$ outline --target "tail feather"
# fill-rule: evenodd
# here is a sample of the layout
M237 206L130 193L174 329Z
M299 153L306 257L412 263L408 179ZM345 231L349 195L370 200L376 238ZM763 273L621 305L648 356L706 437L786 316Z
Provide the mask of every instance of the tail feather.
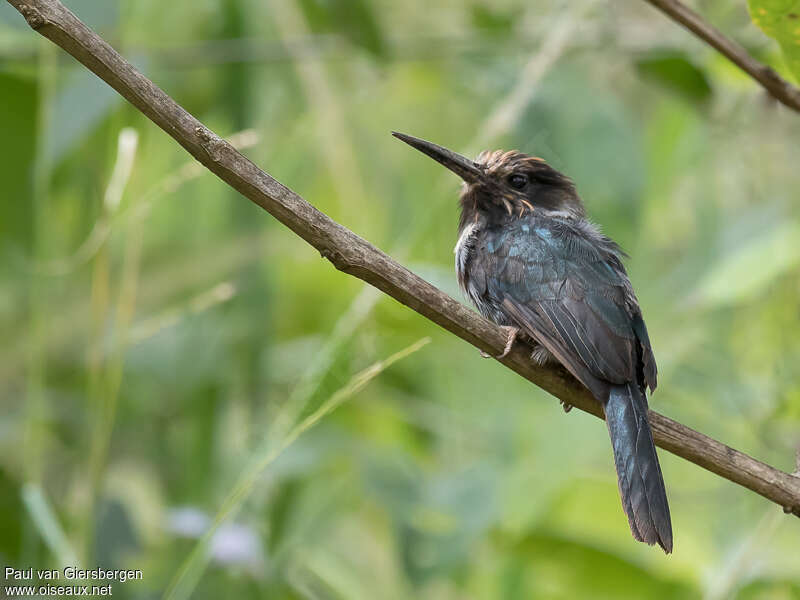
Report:
M622 503L634 538L649 544L658 543L666 553L671 553L673 544L670 513L663 479L647 416L647 404L644 394L633 382L612 387L605 408L607 426L610 434Z

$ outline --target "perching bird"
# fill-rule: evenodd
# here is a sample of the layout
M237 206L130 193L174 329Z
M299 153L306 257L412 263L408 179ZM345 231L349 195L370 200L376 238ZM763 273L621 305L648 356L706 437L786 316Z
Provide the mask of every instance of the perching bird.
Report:
M673 546L671 521L664 483L647 416L646 388L656 389L657 368L639 304L621 260L625 253L586 218L584 207L571 180L539 159L514 151L482 152L475 162L433 143L403 134L392 134L445 166L463 179L455 263L458 280L462 290L484 316L507 329L510 337L501 358L509 352L518 333L535 344L531 358L541 364L557 360L602 403L611 439L622 504L634 538L652 545L656 542L669 554Z

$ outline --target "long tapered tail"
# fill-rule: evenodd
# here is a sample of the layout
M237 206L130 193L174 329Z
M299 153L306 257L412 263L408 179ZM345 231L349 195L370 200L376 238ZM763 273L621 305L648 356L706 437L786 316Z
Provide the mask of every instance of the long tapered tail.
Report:
M636 383L630 383L612 387L605 408L606 420L611 439L623 508L628 518L633 537L651 545L657 542L667 554L672 551L673 543L670 513L663 479L647 416L647 403L644 395Z

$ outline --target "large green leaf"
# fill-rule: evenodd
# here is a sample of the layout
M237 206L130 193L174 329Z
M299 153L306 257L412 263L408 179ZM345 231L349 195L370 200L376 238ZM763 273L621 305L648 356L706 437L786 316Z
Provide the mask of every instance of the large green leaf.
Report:
M602 549L585 543L580 540L545 532L533 532L512 544L513 551L506 554L509 558L504 575L505 597L562 599L582 598L603 599L648 598L671 599L698 597L691 584L642 565L633 563Z
M702 303L708 305L726 305L750 298L757 293L762 293L776 279L796 267L800 260L800 223L788 222L753 240L742 244L738 249L727 254L718 264L714 265L700 283L695 296Z
M747 0L752 20L763 32L777 41L781 48L788 67L796 79L800 80L800 0Z
M665 48L649 52L636 60L636 68L645 77L652 80L677 93L692 102L699 103L707 101L712 96L712 89L705 71L694 63L688 55L682 51Z

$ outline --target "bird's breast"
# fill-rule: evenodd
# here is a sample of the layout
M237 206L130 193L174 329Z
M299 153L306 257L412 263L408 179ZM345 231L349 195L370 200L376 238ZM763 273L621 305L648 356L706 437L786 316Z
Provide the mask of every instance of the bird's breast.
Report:
M463 292L468 295L467 282L468 277L467 266L475 249L475 244L480 230L477 224L473 223L466 226L462 231L456 244L454 249L455 259L455 268L459 284Z
M499 324L508 325L508 320L496 300L487 294L487 284L485 260L481 260L486 251L485 244L486 230L479 224L470 224L463 229L454 250L455 256L455 268L460 288L464 294L482 315Z

